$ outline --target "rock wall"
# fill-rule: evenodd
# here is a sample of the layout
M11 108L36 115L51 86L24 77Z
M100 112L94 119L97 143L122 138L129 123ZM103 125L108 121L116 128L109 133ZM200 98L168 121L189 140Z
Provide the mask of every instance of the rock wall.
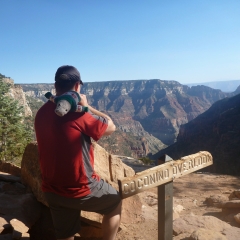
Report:
M5 162L4 162L0 160L0 171L3 172L8 173L14 176L19 177L21 176L21 169L17 166L11 163Z
M190 122L180 127L180 131L176 143L163 150L162 150L153 156L156 160L160 155L166 154L175 159L177 159L195 152L205 150L212 154L214 162L213 166L209 167L208 171L217 172L217 173L239 175L240 169L240 153L239 149L240 139L240 124L239 120L240 114L240 94L233 97L223 99L213 104L210 109L199 116Z
M128 176L132 176L135 174L134 170L123 163L120 159L115 156L110 154L97 144L93 142L94 150L95 162L94 166L95 170L101 177L103 179L117 189L118 189L118 179L120 179ZM46 200L45 200L41 190L41 176L39 164L37 144L38 143L34 142L28 145L25 150L22 161L21 168L21 176L22 182L30 187L33 193L38 200L47 206ZM122 212L122 223L135 223L141 220L142 205L138 195L134 196L123 201ZM101 227L102 215L94 213L82 211L81 216L83 221L94 226Z

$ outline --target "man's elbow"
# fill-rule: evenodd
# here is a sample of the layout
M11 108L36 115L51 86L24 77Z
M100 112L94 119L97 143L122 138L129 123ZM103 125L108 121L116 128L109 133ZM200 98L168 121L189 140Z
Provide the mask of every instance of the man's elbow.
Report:
M110 123L107 128L104 134L104 136L107 136L112 134L116 129L116 127L114 123Z

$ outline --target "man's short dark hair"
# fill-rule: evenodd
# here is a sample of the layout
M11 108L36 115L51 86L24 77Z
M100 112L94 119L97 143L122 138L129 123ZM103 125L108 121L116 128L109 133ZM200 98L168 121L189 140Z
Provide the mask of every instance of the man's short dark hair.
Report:
M75 67L67 65L65 65L58 68L55 75L55 84L56 92L61 94L68 91L72 89L76 83L76 82L80 82L81 85L83 85L79 71L75 68Z

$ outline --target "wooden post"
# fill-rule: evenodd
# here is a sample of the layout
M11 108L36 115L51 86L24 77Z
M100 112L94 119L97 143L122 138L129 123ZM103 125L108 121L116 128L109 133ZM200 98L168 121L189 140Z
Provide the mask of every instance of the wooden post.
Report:
M158 185L158 240L172 240L173 232L173 180L162 185ZM167 155L164 155L158 159L158 165L163 164L169 161L170 161L174 160Z
M157 163L155 167L146 170L138 173L131 177L127 177L118 180L119 188L119 192L122 199L124 199L144 191L153 187L158 187L158 240L172 240L173 234L173 179L177 178L198 170L204 168L213 164L213 160L212 156L209 152L205 151L201 151L197 153L183 157L179 160L172 160L169 156L165 155L159 158Z

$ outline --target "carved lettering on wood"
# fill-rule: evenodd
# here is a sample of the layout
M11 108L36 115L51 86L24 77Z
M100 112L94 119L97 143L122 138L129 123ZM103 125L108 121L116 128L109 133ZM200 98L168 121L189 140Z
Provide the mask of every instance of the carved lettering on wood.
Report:
M201 152L187 156L183 157L179 160L174 160L161 165L157 166L136 174L135 176L126 178L119 180L119 190L121 195L123 199L129 197L138 193L146 190L150 188L155 187L170 181L174 179L198 170L213 164L213 160L212 156L209 152L205 151L201 151Z

